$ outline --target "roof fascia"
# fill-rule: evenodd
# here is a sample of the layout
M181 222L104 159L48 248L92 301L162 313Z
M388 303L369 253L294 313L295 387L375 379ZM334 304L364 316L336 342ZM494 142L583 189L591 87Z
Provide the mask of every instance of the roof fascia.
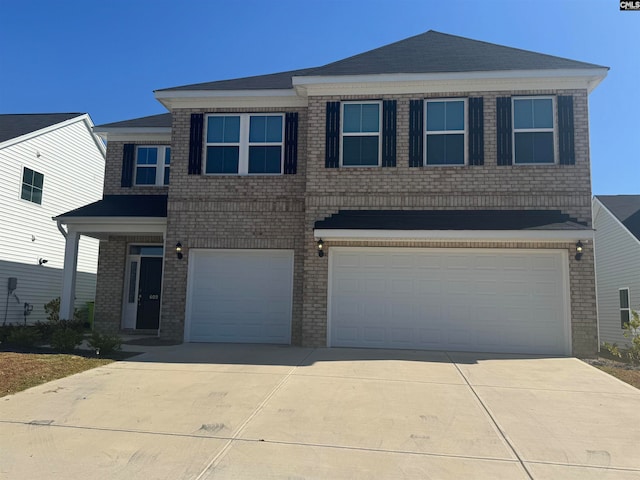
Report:
M130 140L143 141L170 141L172 131L171 127L114 127L110 128L101 128L97 130L94 129L94 133L106 141L126 141Z
M243 90L188 90L158 91L154 92L156 99L170 110L178 108L202 108L235 107L302 107L307 106L307 101L299 95L295 89Z
M423 92L427 93L459 91L490 91L524 89L540 89L573 88L586 89L590 92L606 77L608 69L604 68L586 69L542 70L523 70L470 72L363 75L325 76L293 76L292 81L295 88L303 95L319 95L335 93L339 91L364 90L364 93L408 93Z
M634 241L640 245L640 240L631 232L627 228L612 211L607 208L605 204L600 201L597 197L594 197L592 204L593 223L595 224L595 219L596 215L603 211L610 215L616 224L626 232Z
M80 121L87 121L91 122L87 114L81 114L76 117L45 127L5 141L0 143L0 148L4 148L36 137L67 126Z
M314 229L314 237L317 239L321 238L326 241L358 241L365 240L388 241L414 241L418 240L459 241L495 241L500 242L523 241L563 242L593 239L593 230L588 229L584 230L388 230L366 229Z

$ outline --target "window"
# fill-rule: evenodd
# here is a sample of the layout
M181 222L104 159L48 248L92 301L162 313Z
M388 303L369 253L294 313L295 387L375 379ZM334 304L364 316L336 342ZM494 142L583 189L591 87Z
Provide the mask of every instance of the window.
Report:
M515 164L551 164L555 163L554 134L554 100L550 97L534 97L530 98L513 98L513 152Z
M629 288L619 289L620 320L621 318L621 328L624 328L624 325L630 321L630 311Z
M34 203L41 204L42 202L43 185L44 175L28 168L24 167L21 194L21 198Z
M352 103L342 103L342 133L341 140L342 166L380 166L381 140L381 117L380 113L381 107L381 102Z
M136 150L135 185L140 186L161 186L169 184L169 177L171 149L167 146L138 146Z
M465 165L466 126L465 115L466 99L449 100L445 99L426 100L426 165Z
M259 115L255 114L242 114L240 115L211 115L207 116L206 136L205 140L206 148L205 174L281 174L283 170L284 148L284 116L280 114Z

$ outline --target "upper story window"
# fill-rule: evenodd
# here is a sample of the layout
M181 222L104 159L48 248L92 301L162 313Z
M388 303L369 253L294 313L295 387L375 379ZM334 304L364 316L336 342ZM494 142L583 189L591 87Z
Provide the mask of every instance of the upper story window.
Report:
M42 199L44 175L28 168L24 167L23 174L21 194L21 198L28 201L38 204L42 204Z
M381 102L346 102L342 104L341 158L342 166L379 166L381 162Z
M513 99L513 146L514 164L555 164L554 131L554 99L550 97L518 97Z
M465 115L466 105L466 99L439 99L426 101L426 120L425 124L426 132L426 165L465 165L466 125Z
M284 149L284 115L280 114L218 114L207 116L205 144L206 145L205 174L234 174L238 175L257 174L279 174L283 173Z
M625 324L630 321L630 307L629 292L629 288L624 288L619 290L619 302L620 310L621 328L624 328Z
M171 149L167 146L138 146L136 149L135 172L135 186L163 186L169 184L170 163Z

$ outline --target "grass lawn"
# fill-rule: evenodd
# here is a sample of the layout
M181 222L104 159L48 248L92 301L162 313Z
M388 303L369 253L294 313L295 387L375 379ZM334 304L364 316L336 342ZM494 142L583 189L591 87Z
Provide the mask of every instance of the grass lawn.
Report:
M15 393L37 385L41 384L113 362L114 360L106 358L91 358L70 354L33 353L0 352L0 397Z

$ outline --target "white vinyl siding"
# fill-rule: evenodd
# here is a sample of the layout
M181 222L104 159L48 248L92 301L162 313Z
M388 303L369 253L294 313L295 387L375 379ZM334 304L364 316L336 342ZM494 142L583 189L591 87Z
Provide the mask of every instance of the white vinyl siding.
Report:
M630 308L634 310L640 309L640 242L634 237L604 208L596 208L594 213L595 245L595 262L598 312L599 336L600 343L607 342L622 345L629 342L622 334L620 311L619 289L629 288ZM598 202L596 198L594 205Z
M515 353L568 354L570 350L568 292L568 258L565 250L478 249L359 248L335 247L329 250L329 346L474 351Z
M6 278L13 276L18 277L18 287L15 293L20 300L20 304L12 297L9 302L9 321L22 321L22 304L26 302L34 305L33 313L29 318L30 322L45 319L43 304L60 295L65 240L52 217L101 199L104 176L104 156L96 144L86 124L81 119L62 127L0 148L0 162L3 166L3 173L0 177L0 222L3 227L0 231L0 281L6 290ZM99 242L94 239L82 237L80 241L76 298L76 306L80 307L94 296ZM45 192L39 205L20 199L24 166L43 174L45 179ZM39 257L48 260L45 266L38 266ZM0 316L0 323L4 318L4 307Z

